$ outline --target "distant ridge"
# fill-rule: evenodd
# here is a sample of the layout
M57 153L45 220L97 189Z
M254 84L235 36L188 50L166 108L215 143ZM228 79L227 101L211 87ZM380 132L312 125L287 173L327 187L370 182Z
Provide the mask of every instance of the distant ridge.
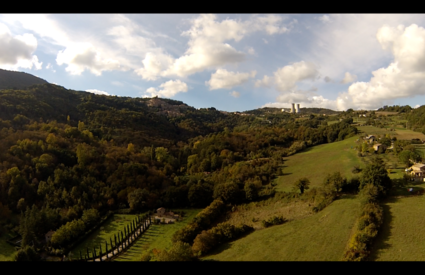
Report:
M11 71L0 69L0 89L24 89L30 86L40 84L46 84L49 83L45 80L30 74L24 72L12 71Z

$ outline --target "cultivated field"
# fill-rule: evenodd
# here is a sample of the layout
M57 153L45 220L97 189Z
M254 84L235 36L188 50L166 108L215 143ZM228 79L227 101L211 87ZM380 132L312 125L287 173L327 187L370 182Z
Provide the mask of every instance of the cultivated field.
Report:
M176 209L172 211L183 211L186 213L182 221L179 221L174 224L164 224L156 225L152 224L146 232L125 252L118 258L117 257L116 261L140 261L143 253L154 248L159 249L169 249L172 245L172 236L176 231L185 226L203 209Z
M389 199L383 204L384 210L384 223L377 238L369 260L374 261L425 261L425 220L422 215L425 211L425 196L412 196L399 198L395 197ZM414 186L416 190L425 188L425 184Z
M75 257L79 257L80 250L83 255L87 253L87 247L92 254L94 246L98 254L99 251L99 245L102 245L102 252L106 251L105 241L109 242L108 243L108 247L110 248L110 237L114 243L114 234L118 234L121 230L124 235L124 228L134 220L138 215L115 214L104 222L102 226L90 234L85 240L75 247L72 251Z
M310 147L303 151L292 156L286 158L282 170L284 175L277 178L274 182L276 184L276 191L291 191L293 185L300 177L307 177L310 181L310 187L318 186L322 184L324 179L329 173L333 173L338 171L344 176L350 179L353 175L351 172L354 166L357 165L364 168L364 164L357 155L357 149L355 151L356 141L359 137L355 136L342 141Z
M337 200L320 212L302 219L295 220L281 225L274 226L261 230L257 230L243 238L220 246L216 249L208 256L203 259L208 260L231 261L338 261L342 259L347 244L351 235L353 227L359 214L360 203L356 196L346 196Z

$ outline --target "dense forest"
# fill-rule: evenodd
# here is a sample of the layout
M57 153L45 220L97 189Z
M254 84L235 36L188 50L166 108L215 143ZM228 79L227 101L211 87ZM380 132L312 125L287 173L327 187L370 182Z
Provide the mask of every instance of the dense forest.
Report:
M0 69L0 90L3 89L23 89L28 87L28 86L40 84L44 84L49 83L43 79L37 77L27 73L23 72L11 71Z

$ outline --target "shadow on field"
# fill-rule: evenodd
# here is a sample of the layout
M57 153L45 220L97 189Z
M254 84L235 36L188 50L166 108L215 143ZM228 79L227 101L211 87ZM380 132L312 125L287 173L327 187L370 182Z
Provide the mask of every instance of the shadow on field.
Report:
M391 231L393 227L392 225L393 215L388 204L389 203L393 203L397 201L399 199L395 198L389 198L383 205L384 217L383 224L382 224L377 237L371 250L371 253L368 259L368 261L376 261L379 257L382 251L389 249L392 246L388 242L391 236Z

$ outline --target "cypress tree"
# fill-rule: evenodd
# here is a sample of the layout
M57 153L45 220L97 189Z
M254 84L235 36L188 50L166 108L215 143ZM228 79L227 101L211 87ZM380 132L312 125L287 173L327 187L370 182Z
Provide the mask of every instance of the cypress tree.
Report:
M114 234L114 242L116 248L117 246L117 238L115 232Z
M89 259L90 258L89 254L89 250L87 246L87 258Z
M100 257L100 261L102 261L102 253L101 244L98 246L100 247L100 251L99 255Z
M124 237L127 238L127 234L126 227L124 227Z
M93 248L93 261L95 261L96 255L96 250L97 249Z
M105 239L106 251L106 257L109 258L108 253L108 245L106 240Z
M80 251L80 260L84 259L82 257L81 249Z
M121 234L121 239L122 251L124 249L123 236L122 230L121 232L120 230Z

